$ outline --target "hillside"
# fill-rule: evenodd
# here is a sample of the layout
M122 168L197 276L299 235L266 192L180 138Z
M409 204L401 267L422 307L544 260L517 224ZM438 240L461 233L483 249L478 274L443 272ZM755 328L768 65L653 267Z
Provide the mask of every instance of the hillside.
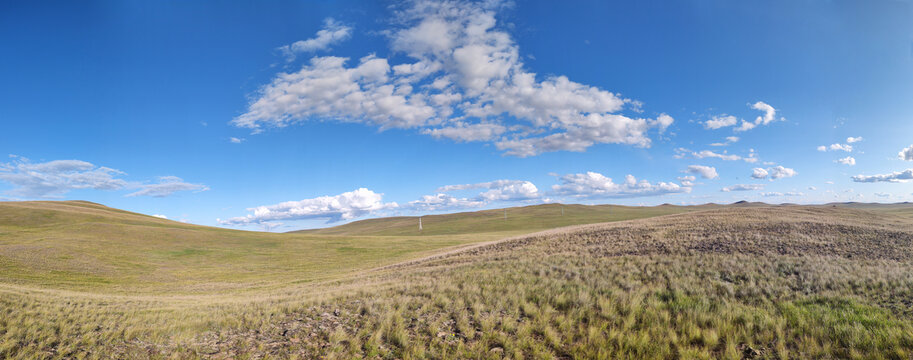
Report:
M498 232L528 232L565 226L594 223L636 219L705 209L706 206L692 207L665 205L650 207L638 207L611 205L544 204L530 206L436 215L421 216L423 231L418 231L419 216L379 218L357 221L343 225L329 228L297 231L296 233L335 235L368 235L401 236L440 235Z
M913 313L908 305L913 291L913 219L890 212L837 206L770 206L750 204L664 209L678 214L554 229L497 240L518 230L444 235L394 236L297 233L277 234L228 230L184 224L82 202L0 203L0 358L443 358L909 358L913 353ZM554 211L548 206L507 210L517 212ZM448 221L457 225L474 217L459 213ZM358 231L372 233L360 223Z
M542 232L394 268L355 281L359 291L329 298L251 329L211 333L196 340L193 349L232 356L251 355L351 358L653 358L909 358L913 353L913 312L908 305L913 289L913 221L856 209L795 207L730 208L606 224L586 225ZM245 350L257 345L266 347L256 351ZM163 355L176 349L164 346Z
M209 293L213 291L246 290L258 287L283 286L291 283L323 279L362 269L367 269L427 254L438 249L497 239L501 234L429 236L408 239L370 236L326 236L303 234L280 234L234 230L193 225L115 209L88 202L67 201L63 202L0 202L0 283L59 288L119 292L157 292Z
M503 210L496 210L425 217L426 231L418 232L416 218L373 219L317 231L280 234L226 229L188 224L125 211L83 201L0 202L0 283L6 283L98 291L206 293L216 291L242 291L263 287L280 287L288 284L326 279L434 253L440 249L493 240L569 224L590 223L656 216L686 210L680 207L617 207L567 206L563 217L556 204L507 209L509 220L503 221Z

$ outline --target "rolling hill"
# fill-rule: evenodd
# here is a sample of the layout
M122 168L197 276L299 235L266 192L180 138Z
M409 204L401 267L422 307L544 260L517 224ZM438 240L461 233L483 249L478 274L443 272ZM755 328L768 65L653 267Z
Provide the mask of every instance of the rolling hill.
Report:
M593 223L626 220L665 215L704 209L712 205L693 207L666 205L650 207L638 207L611 205L568 205L556 203L530 206L436 215L421 216L423 231L418 231L418 216L380 218L357 221L334 227L320 229L296 231L296 233L335 235L360 235L407 236L494 233L498 232L511 233L522 233L566 226Z
M555 204L508 209L508 221L499 210L436 216L420 235L414 218L375 219L319 230L280 234L230 230L185 224L82 202L0 202L0 358L537 358L909 358L913 353L913 313L908 305L913 292L913 222L903 206L772 206L754 203L692 207L650 207L580 206ZM534 230L591 221L598 223Z
M680 207L567 206L563 217L557 204L506 209L509 221L503 221L503 210L496 210L425 217L425 231L418 232L416 218L391 218L366 220L333 228L284 234L234 230L188 224L120 210L85 201L39 202L0 202L0 282L83 290L125 292L170 292L193 293L220 291L244 291L262 287L274 287L329 278L427 255L441 249L494 240L558 226L640 218L686 211Z

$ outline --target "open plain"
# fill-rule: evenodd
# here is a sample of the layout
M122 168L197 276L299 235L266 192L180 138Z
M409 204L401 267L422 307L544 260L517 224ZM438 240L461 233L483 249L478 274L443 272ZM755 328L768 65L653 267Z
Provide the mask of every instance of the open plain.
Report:
M508 221L501 210L443 216L425 223L430 234L406 233L404 219L374 220L323 230L278 234L224 230L177 223L82 202L37 202L0 204L0 354L7 358L676 358L910 358L913 349L913 218L896 206L776 206L748 204L648 208L550 205L508 209ZM520 218L510 225L511 212Z

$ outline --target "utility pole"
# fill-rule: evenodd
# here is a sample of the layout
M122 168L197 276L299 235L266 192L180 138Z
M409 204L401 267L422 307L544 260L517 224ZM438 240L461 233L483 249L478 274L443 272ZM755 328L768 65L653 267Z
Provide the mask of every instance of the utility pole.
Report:
M420 232L423 230L422 221L421 217L419 217L419 223L418 228Z

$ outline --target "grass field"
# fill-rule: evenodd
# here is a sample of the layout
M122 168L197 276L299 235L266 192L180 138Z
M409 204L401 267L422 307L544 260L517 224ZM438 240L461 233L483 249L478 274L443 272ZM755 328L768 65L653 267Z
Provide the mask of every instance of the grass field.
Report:
M493 240L566 224L580 224L631 219L687 211L681 208L647 208L570 206L563 216L556 204L511 209L507 222L500 211L431 216L425 221L425 231L419 233L416 218L405 227L398 224L401 218L368 221L396 231L369 231L358 223L318 231L281 234L232 230L192 225L114 209L97 204L77 202L0 202L0 279L1 283L43 286L66 289L129 293L210 293L214 291L246 291L333 278L353 271L369 269L430 254L439 249ZM532 224L527 230L521 226L524 222ZM541 216L542 222L530 220Z
M710 205L698 207L686 207L670 205L651 207L637 207L610 205L580 205L546 204L516 208L488 210L451 214L422 216L423 231L417 231L418 217L395 217L357 221L344 225L330 228L302 231L298 233L337 235L415 236L492 233L519 234L565 226L636 219L685 212L714 207Z
M913 220L902 210L881 211L843 207L766 206L621 208L588 207L619 217L622 208L635 220L562 228L523 236L524 231L602 219L603 214L572 214L576 206L565 206L565 220L534 221L558 205L508 209L508 220L528 214L529 226L496 223L473 214L456 214L428 222L441 233L394 235L415 219L399 218L359 222L332 229L288 234L245 232L193 226L110 209L91 203L0 203L0 357L19 358L719 358L911 358L913 349Z

